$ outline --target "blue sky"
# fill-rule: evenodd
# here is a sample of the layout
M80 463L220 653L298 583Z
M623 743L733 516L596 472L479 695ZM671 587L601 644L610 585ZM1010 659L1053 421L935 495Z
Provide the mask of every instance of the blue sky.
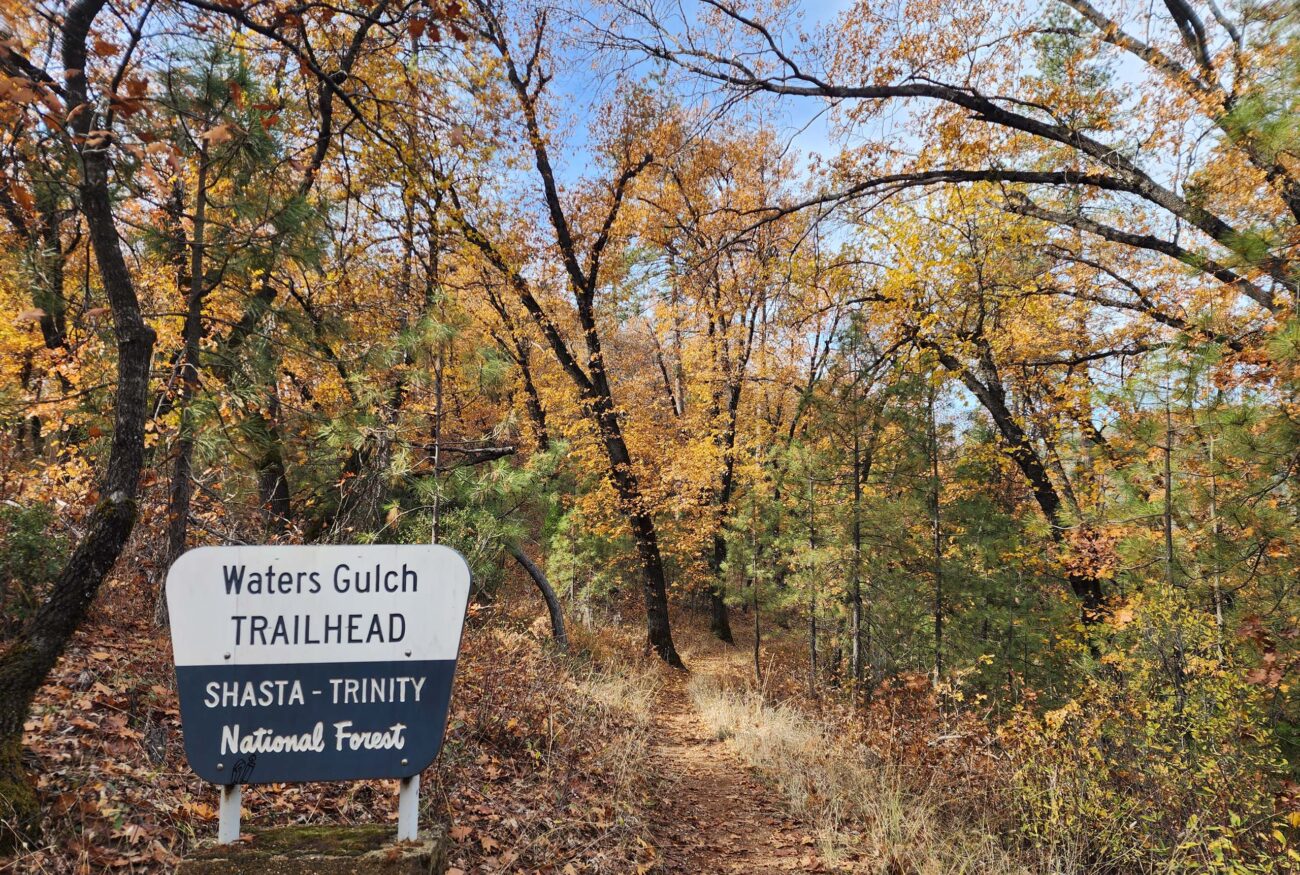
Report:
M597 59L584 52L575 51L556 65L555 79L550 88L557 106L566 107L569 117L561 132L563 147L558 154L560 175L567 182L584 177L589 127L592 115L607 97L611 75L597 67L610 62L609 57ZM823 102L809 99L768 100L763 113L764 121L784 135L801 155L818 154L829 157L837 151L832 145L828 108ZM854 0L830 0L830 2L810 2L799 4L800 26L806 32L831 24L837 15L854 4ZM653 69L649 64L643 63L635 68L638 73L647 74ZM688 1L682 6L689 11L693 5ZM688 87L699 88L696 80Z

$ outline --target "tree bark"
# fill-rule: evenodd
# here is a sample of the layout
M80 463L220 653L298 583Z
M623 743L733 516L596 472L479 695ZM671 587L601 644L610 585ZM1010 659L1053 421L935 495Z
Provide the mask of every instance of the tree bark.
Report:
M561 605L559 599L542 570L518 547L510 547L511 554L530 576L540 592L547 606L553 637L560 650L568 650L568 640Z
M810 695L816 696L818 661L817 587L815 571L809 582L809 667L808 683ZM809 555L813 554L816 548L815 509L816 505L815 482L810 474L809 479L808 541Z
M492 335L500 347L519 369L524 397L525 408L537 449L543 452L551 448L551 440L547 423L545 408L533 377L531 352L527 338L523 336L504 301L490 285L487 290L488 302L497 314L505 331L505 339L493 331Z
M137 517L137 499L144 454L144 426L148 410L148 382L155 334L142 318L134 286L120 246L108 183L110 168L107 136L87 137L99 124L88 97L86 44L92 24L107 0L79 0L69 8L61 32L62 66L68 73L65 86L69 128L80 144L81 170L79 183L81 203L102 283L112 311L117 355L117 388L114 410L114 430L105 473L82 528L86 532L31 620L0 657L0 797L13 814L19 833L34 831L37 820L36 800L20 764L23 726L35 696L83 619L103 580L117 560Z
M933 594L934 652L934 679L936 685L941 681L943 669L943 632L944 616L941 505L941 484L939 472L939 453L937 424L935 407L936 391L931 386L928 398L927 412L928 450L931 480L928 500L931 517Z
M708 592L710 605L710 632L719 640L729 645L734 644L734 639L730 626L727 605L725 599L725 585L722 578L722 571L727 552L725 539L720 527L714 535L710 566L713 573Z
M598 420L610 465L611 479L629 523L642 567L642 585L646 614L648 643L665 662L676 668L684 668L684 664L676 650L672 639L666 592L666 577L653 518L647 508L611 403L606 402Z
M192 402L198 391L203 302L207 292L203 266L206 217L208 161L206 143L199 149L192 238L190 242L186 311L182 334L183 346L178 368L180 380L180 396L176 405L179 410L179 430L167 511L168 533L167 566L171 565L184 552L188 527L188 520L193 493L193 460L196 427ZM160 626L167 622L166 594L160 590L156 603L155 618Z
M38 236L32 240L40 250L32 252L34 265L40 265L37 269L37 281L40 285L39 292L34 298L36 303L44 312L39 323L46 348L57 349L65 346L67 337L66 314L66 302L64 296L64 272L67 255L63 248L58 205L47 196L39 199L37 204L39 219Z
M285 462L282 451L283 443L278 422L279 412L279 396L272 384L266 418L259 413L253 415L259 437L264 433L265 439L256 463L259 502L265 519L267 531L274 534L283 534L288 528L292 511L291 495Z
M715 637L728 644L735 644L730 626L727 607L724 596L723 567L727 557L727 543L723 532L735 487L735 442L739 404L743 387L744 371L748 358L748 341L737 373L731 375L727 389L727 402L723 412L726 417L720 444L723 460L723 472L716 498L717 519L711 558L712 579L710 589L710 630ZM752 341L752 324L749 337Z
M734 644L734 638L730 627L723 580L723 568L727 555L727 545L723 529L734 486L734 454L724 447L724 469L721 486L718 493L717 520L710 557L711 580L708 593L710 604L710 631L719 640L729 645ZM734 428L731 432L734 437Z
M855 696L863 681L862 625L863 613L863 603L861 587L862 543L862 522L861 518L862 502L862 463L861 438L858 417L858 407L855 402L852 445L852 542L852 566L850 580L851 618L851 667Z
M752 651L755 679L756 684L762 684L761 659L761 635L759 590L760 578L757 574L753 577L752 586L753 634L753 644Z

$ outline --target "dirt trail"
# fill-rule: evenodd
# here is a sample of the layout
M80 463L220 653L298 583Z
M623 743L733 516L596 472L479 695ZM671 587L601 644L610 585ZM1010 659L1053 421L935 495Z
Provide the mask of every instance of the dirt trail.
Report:
M821 871L809 832L785 812L774 790L760 783L725 741L717 739L697 713L687 689L688 677L676 671L667 680L660 701L663 737L657 748L663 771L673 782L653 830L661 858L661 873L745 873L749 875ZM736 669L725 653L696 652L687 659L693 675L730 675Z

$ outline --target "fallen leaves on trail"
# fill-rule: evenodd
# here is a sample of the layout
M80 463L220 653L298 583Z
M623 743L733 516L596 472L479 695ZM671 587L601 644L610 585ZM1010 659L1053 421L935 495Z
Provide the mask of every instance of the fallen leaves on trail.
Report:
M631 873L653 856L642 836L646 828L643 810L659 793L643 760L648 752L646 723L616 704L601 700L583 685L594 666L564 665L546 654L521 620L509 631L484 632L466 641L447 739L429 795L446 798L452 817L452 864L466 872ZM499 628L504 618L495 611L477 616L478 621Z

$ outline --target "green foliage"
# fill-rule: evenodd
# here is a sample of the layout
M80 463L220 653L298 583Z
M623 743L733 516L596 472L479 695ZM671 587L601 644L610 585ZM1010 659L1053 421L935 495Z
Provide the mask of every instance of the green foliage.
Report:
M1101 97L1113 84L1116 77L1107 59L1100 59L1091 51L1092 43L1086 32L1086 25L1082 18L1063 5L1054 4L1047 7L1043 23L1043 31L1034 38L1038 69L1043 78L1057 86L1067 86L1091 98ZM1080 129L1095 128L1105 123L1106 117L1104 109L1099 106L1090 111L1071 110L1067 116L1072 124Z
M33 504L26 506L0 505L0 640L7 639L27 618L62 567L67 555L67 538L54 530L54 511L46 504Z
M594 526L585 517L580 507L575 506L562 514L555 522L548 543L547 571L552 584L559 593L570 593L585 600L604 598L630 586L632 582L621 560L633 552L634 546L629 535L623 534L612 536L605 534L602 526Z
M437 513L438 541L459 551L473 570L475 585L480 591L493 592L503 580L506 568L513 562L508 551L521 545L528 533L530 520L548 518L554 499L551 489L556 467L564 452L560 447L548 453L537 453L521 466L503 459L482 467L464 466L438 477L414 477L405 496L389 505L389 518L395 529L395 540L402 543L429 543Z

